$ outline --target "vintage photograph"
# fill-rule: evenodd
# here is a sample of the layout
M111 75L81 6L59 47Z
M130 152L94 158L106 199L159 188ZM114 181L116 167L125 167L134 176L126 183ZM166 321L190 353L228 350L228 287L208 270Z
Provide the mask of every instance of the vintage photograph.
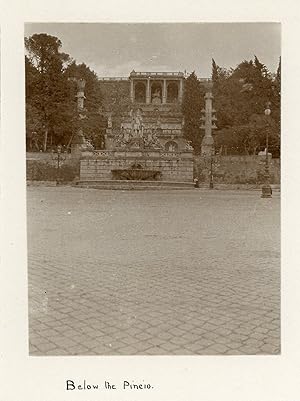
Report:
M29 356L112 355L281 355L280 323L280 142L281 118L281 25L276 23L42 23L25 23L24 56L26 107L26 144Z

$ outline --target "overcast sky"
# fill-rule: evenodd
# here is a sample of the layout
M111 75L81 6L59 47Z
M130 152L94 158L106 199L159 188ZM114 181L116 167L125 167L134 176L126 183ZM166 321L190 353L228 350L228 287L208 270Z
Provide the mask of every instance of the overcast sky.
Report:
M67 53L79 63L84 62L100 76L128 76L132 70L139 71L195 71L199 77L211 77L211 59L214 58L217 64L226 68L234 67L242 61L251 59L255 54L273 73L277 69L280 53L280 40L281 29L279 23L223 23L149 24L73 23L44 23L42 24L25 24L25 36L29 36L35 33L46 33L57 37L61 40L63 45L62 50Z

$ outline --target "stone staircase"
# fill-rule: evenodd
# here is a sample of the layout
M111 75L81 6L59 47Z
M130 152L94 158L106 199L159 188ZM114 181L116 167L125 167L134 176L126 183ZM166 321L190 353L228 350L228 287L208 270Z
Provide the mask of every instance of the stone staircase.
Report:
M74 184L75 187L84 188L105 189L112 190L110 189L123 190L171 190L181 190L194 189L194 182L184 182L162 181L157 181L135 180L80 180Z

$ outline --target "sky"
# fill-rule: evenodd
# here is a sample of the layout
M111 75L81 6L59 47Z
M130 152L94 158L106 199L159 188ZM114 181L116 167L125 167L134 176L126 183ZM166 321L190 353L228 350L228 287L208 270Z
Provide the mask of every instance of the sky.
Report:
M119 23L33 23L25 25L25 36L29 36L35 33L46 33L59 38L62 43L62 51L68 54L79 63L83 62L96 72L99 77L128 77L132 70L150 72L155 71L164 72L175 71L190 72L195 71L198 77L207 78L211 76L211 61L213 57L218 65L225 68L235 68L242 60L250 60L256 55L267 67L271 72L275 72L278 66L281 49L281 27L279 23L147 23L134 24Z

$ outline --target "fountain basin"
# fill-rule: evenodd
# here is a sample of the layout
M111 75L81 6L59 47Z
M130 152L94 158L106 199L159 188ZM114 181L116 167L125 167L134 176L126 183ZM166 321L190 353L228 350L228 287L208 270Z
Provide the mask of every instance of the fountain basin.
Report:
M138 180L136 181L148 180L152 181L159 180L161 176L161 172L156 170L145 169L135 168L137 169L132 168L128 169L115 169L111 170L113 179L116 180Z

